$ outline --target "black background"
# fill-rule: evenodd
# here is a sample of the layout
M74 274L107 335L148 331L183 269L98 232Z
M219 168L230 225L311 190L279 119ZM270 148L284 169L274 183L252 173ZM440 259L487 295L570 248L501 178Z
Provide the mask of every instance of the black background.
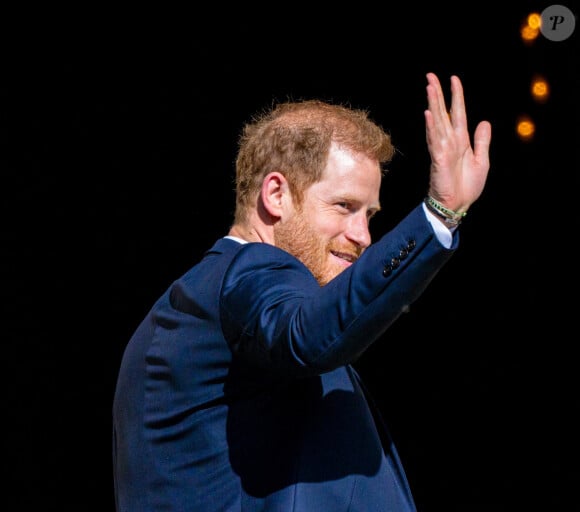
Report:
M578 30L567 40L553 43L542 36L531 45L522 44L518 30L527 13L550 5L526 1L525 7L384 5L378 6L308 6L288 5L253 11L247 6L205 5L203 14L193 8L105 9L13 13L2 17L1 141L3 282L4 468L7 493L20 509L113 511L111 460L111 404L121 353L134 328L160 293L228 229L234 207L233 183L236 143L243 123L276 100L317 97L366 109L391 133L398 152L383 183L381 215L371 225L375 237L386 231L422 199L427 187L429 160L424 137L425 73L436 71L448 92L449 76L456 73L463 80L471 132L482 118L492 122L491 168L487 188L462 225L462 247L415 305L356 363L390 424L420 511L580 510L577 494L580 487L577 350L578 273L574 254L578 230L579 118ZM552 87L548 103L535 104L528 90L534 74L543 73ZM538 123L535 139L524 144L515 135L516 118L528 113Z

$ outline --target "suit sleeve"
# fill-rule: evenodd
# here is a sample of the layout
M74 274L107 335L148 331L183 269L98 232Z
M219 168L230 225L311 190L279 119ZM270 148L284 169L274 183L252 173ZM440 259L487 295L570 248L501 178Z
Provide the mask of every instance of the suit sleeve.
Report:
M358 260L325 286L320 287L313 276L301 262L287 253L271 245L250 243L240 250L225 275L221 294L222 328L235 356L254 366L270 371L300 375L319 374L353 362L417 299L455 251L459 241L459 234L454 233L452 246L447 250L438 240L422 209L419 205L392 230L368 248Z

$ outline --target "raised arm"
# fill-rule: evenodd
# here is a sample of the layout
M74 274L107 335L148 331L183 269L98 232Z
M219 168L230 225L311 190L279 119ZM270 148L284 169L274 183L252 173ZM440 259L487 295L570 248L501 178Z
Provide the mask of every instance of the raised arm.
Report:
M462 83L457 76L451 76L451 107L448 113L440 81L434 73L427 73L427 91L428 107L425 114L427 144L431 159L429 189L428 194L446 208L459 213L466 212L474 201L480 196L485 185L490 165L489 158L489 149L491 138L491 124L487 121L481 121L475 129L472 147L468 130Z

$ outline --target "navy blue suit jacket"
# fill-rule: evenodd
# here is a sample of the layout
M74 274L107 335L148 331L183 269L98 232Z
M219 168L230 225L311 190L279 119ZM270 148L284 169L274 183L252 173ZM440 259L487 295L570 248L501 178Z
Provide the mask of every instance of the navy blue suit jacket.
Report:
M395 447L366 396L352 364L420 294L453 253L459 241L456 233L450 250L440 245L420 205L392 230L365 251L361 258L324 287L320 287L306 266L284 251L265 243L241 244L228 238L219 239L199 263L174 282L154 306L133 335L123 355L113 405L113 452L116 501L118 512L160 511L195 512L259 511L408 512L416 509Z

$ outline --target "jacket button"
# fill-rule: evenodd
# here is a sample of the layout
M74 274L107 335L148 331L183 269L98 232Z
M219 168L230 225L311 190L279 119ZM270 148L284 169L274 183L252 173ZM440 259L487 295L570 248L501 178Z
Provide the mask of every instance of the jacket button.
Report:
M384 277L388 277L392 272L392 268L390 265L386 265L383 269L382 273Z

